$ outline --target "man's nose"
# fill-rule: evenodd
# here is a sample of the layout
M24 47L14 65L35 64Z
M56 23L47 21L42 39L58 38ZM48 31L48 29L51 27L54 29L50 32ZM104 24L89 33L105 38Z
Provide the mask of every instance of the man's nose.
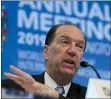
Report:
M71 45L68 50L68 54L71 56L76 56L77 54L77 50L75 46L76 45Z

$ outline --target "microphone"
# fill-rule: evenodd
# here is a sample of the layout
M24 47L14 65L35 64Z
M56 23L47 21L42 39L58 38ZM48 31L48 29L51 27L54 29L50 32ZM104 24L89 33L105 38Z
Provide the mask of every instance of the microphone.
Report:
M80 64L82 67L88 67L89 66L95 71L98 78L101 79L101 78L95 67L85 61L81 61Z

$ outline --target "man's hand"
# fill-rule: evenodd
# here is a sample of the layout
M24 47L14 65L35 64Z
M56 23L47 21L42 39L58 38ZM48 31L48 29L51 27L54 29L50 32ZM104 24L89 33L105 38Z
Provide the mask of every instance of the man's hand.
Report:
M40 97L50 98L48 99L53 98L54 98L58 99L59 97L59 93L57 91L50 88L45 85L40 83L36 81L28 74L13 66L10 66L10 68L16 75L9 73L4 73L5 76L10 79L14 81L18 84L23 88L25 89L25 91L33 93Z

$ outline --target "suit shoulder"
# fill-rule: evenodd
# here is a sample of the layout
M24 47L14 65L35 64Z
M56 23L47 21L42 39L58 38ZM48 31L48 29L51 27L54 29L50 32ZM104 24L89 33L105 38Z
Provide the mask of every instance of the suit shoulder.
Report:
M87 87L85 87L81 85L76 83L72 83L72 87L81 88L79 89L87 90Z
M42 83L44 83L44 73L43 73L39 75L32 75L32 77L33 77L35 81Z
M80 84L72 83L71 82L70 93L69 95L71 95L75 94L76 97L78 97L78 99L85 99L85 98L87 87L81 86Z

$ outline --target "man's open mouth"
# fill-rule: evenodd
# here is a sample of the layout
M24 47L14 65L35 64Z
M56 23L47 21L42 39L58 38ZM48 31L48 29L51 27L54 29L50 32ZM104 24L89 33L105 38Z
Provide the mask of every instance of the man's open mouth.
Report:
M66 59L62 61L70 65L70 66L74 66L72 67L76 66L76 64L74 60L68 59Z

